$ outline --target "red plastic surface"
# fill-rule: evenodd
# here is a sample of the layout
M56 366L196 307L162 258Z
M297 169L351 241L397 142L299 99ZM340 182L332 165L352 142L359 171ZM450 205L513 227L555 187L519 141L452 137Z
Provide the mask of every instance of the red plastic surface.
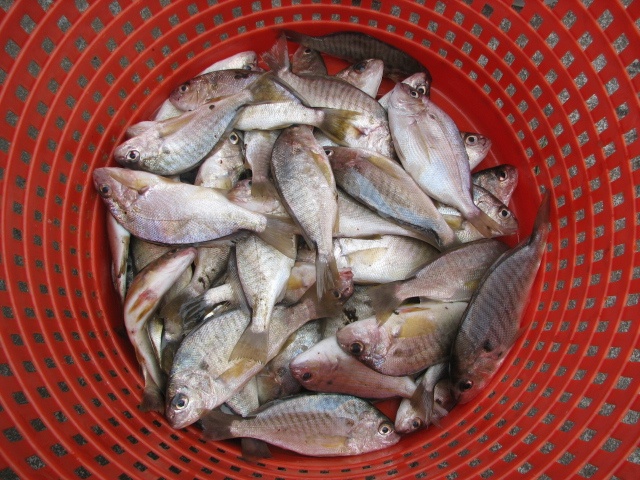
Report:
M640 266L638 235L640 182L639 101L640 0L513 2L467 0L463 2L353 0L339 4L323 0L260 0L253 2L203 0L0 1L0 310L0 478L366 478L640 478L639 320ZM507 162L518 166L521 180L512 203L521 223L520 238L529 235L542 186L551 191L553 230L524 321L526 330L497 377L479 398L454 410L440 425L407 437L392 449L352 458L313 459L277 450L274 458L255 465L240 460L237 442L201 442L196 427L174 432L160 415L137 411L142 381L123 327L119 303L110 283L103 205L91 185L91 170L112 163L111 153L129 123L148 118L174 87L216 60L248 48L262 52L271 45L280 26L314 34L345 30L364 31L410 52L429 67L434 77L434 98L452 114L463 130L476 130L491 136L494 146L485 166Z

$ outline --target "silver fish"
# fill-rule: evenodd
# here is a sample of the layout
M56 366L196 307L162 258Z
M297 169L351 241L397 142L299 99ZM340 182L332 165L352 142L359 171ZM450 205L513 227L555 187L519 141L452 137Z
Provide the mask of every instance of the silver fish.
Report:
M282 231L293 231L282 220L273 218L251 212L228 201L224 195L212 189L171 181L151 173L111 167L104 167L94 170L93 175L96 188L107 206L118 222L134 235L148 241L167 244L199 244L231 235L242 229L251 230L261 235L264 240L286 252L290 246L282 244Z
M270 130L271 131L253 130L245 133L244 138L244 147L246 160L250 167L252 173L251 184L251 196L256 197L273 196L274 188L270 179L271 157L274 144L281 132Z
M255 51L243 51L218 61L203 70L200 74L205 74L214 71L220 70L235 69L253 70L257 69L258 57Z
M253 377L235 394L225 402L225 405L237 414L243 417L247 417L258 409L260 405L258 394L258 387L256 377Z
M379 373L360 362L357 358L347 353L339 346L335 337L328 337L291 360L290 367L292 374L306 389L326 393L339 393L358 396L363 398L378 399L397 397L411 397L415 391L416 385L409 376L390 376Z
M301 454L320 456L337 456L356 455L386 448L398 442L400 438L395 432L391 421L368 402L355 397L343 395L320 394L295 396L287 399L267 404L253 416L245 419L215 411L208 414L202 421L205 438L213 440L242 437L253 437Z
M398 155L405 169L424 191L432 198L455 208L485 236L490 237L492 231L501 232L500 226L473 203L469 162L459 131L452 119L428 98L406 84L398 83L393 90L389 106L389 123Z
M244 158L242 152L242 142L241 133L233 131L223 136L214 149L205 159L199 168L193 185L216 189L220 191L228 191L232 189L238 181L245 169L244 164Z
M127 288L127 274L129 250L131 235L125 228L120 225L110 212L107 212L106 220L108 237L112 261L111 266L112 281L115 289L118 293L122 302L124 302Z
M308 127L297 126L288 128L282 132L275 144L272 157L272 174L282 200L291 216L300 227L304 238L310 248L316 248L316 286L319 299L327 291L339 284L337 279L338 273L333 252L332 237L337 221L337 195L334 177L324 151L317 143Z
M448 358L462 315L466 307L466 302L456 302L448 303L429 301L421 304L401 307L394 312L384 324L380 325L374 317L352 323L339 330L336 335L340 345L345 351L354 355L361 361L378 372L388 375L408 375L416 373L434 364L443 362Z
M469 301L469 306L464 313L451 353L450 374L454 398L460 403L466 403L478 395L494 376L518 337L521 328L520 324L542 259L551 225L549 221L550 207L548 191L544 196L537 215L531 236L503 254L490 268L481 280L477 290Z
M416 270L413 276L408 280L384 284L371 289L372 305L380 322L384 322L403 301L412 297L419 297L448 302L468 301L478 285L480 280L489 267L509 248L499 240L483 239L471 243L465 244L447 251L424 263L422 267Z
M145 383L145 390L141 408L149 410L158 408L158 401L165 383L165 378L157 362L146 328L146 323L155 312L159 305L159 300L173 284L173 283L192 262L196 255L196 248L173 249L148 266L134 278L124 302L124 320L126 331L135 351L136 357L141 368Z
M341 79L353 85L375 99L379 88L383 77L384 63L378 59L367 59L356 63L336 73L334 77Z
M464 143L465 150L469 159L470 169L472 170L482 162L487 155L492 145L492 142L489 137L478 133L460 131L460 134Z
M518 179L518 170L515 166L505 164L482 170L472 174L472 181L475 186L482 187L493 195L506 206L508 206L512 195L517 185Z

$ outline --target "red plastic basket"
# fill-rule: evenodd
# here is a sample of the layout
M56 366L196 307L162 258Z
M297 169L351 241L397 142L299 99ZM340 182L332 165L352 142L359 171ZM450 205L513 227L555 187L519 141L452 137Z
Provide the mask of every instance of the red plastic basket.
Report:
M639 95L640 0L463 1L281 0L231 1L202 0L0 1L0 6L0 202L2 227L0 261L1 350L0 357L0 478L328 478L567 478L571 477L640 479L639 319L640 263L638 236L640 183ZM138 412L142 380L124 329L119 302L111 286L103 207L91 184L92 169L113 163L111 153L129 123L148 118L172 89L214 61L245 49L266 50L282 26L314 35L349 29L372 34L413 54L432 70L435 99L452 114L461 128L489 134L495 144L485 165L511 163L518 166L521 180L513 201L523 237L529 234L542 185L550 190L553 199L552 234L524 321L526 331L487 390L473 402L457 407L437 426L407 437L392 449L351 458L311 459L276 449L274 458L254 465L241 460L238 442L203 442L196 427L174 431L159 414Z

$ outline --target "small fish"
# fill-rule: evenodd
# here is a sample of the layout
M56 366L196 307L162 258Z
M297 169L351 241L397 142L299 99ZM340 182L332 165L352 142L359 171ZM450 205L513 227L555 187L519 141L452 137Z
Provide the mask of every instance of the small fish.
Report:
M417 91L421 95L430 96L430 79L428 79L427 75L423 73L416 73L402 80L402 83L409 85L413 89ZM389 101L393 92L393 88L386 93L378 101L383 108L388 112L389 105Z
M194 110L200 106L221 98L239 93L250 85L262 75L262 72L251 71L243 69L224 70L212 71L195 77L175 88L170 95L169 98L174 106L183 111L189 111Z
M377 58L383 61L385 66L385 75L396 81L402 78L417 72L424 72L431 83L431 77L426 68L421 63L405 52L383 41L363 33L352 31L345 31L323 36L314 37L285 29L286 38L300 44L354 63L371 58Z
M434 259L439 253L435 248L422 241L402 236L384 235L374 239L340 238L334 240L334 254L339 269L350 268L353 274L354 283L361 284L374 284L392 282L406 279L412 276L416 270L430 260Z
M426 262L407 280L388 283L372 288L370 293L372 300L372 305L380 322L384 322L404 300L414 297L419 297L448 302L468 301L478 285L480 280L489 267L509 248L499 240L483 239L462 245L447 251Z
M328 75L326 66L322 55L316 50L301 45L294 53L291 59L291 70L293 74L300 75L310 74L313 75Z
M124 321L128 336L132 344L145 381L144 395L141 407L144 411L158 409L165 378L156 360L154 351L147 332L146 326L147 322L158 308L160 300L174 282L193 261L197 253L195 248L173 249L149 265L135 277L130 287L124 302Z
M339 346L335 337L329 337L321 341L292 360L290 364L291 373L306 389L326 393L339 393L373 399L380 399L396 397L410 398L414 393L417 386L409 376L390 376L379 373L360 362L356 357L347 353Z
M455 405L451 392L449 378L438 380L443 366L446 373L448 364L438 364L431 367L417 379L417 388L414 396L424 398L426 404L417 408L413 405L414 398L402 400L396 413L395 424L396 431L405 434L424 428L432 424L438 424L439 420L447 415Z
M364 400L352 396L329 394L318 394L314 395L301 395L266 404L253 416L245 419L215 411L208 414L202 419L203 432L205 439L216 440L241 437L253 437L301 454L317 456L337 456L356 455L386 448L398 442L400 438L396 433L392 422L372 405Z
M551 225L549 221L550 207L549 194L546 192L540 205L531 235L516 246L499 257L482 278L463 315L457 335L451 351L450 374L454 398L460 403L465 403L476 397L495 375L521 332L520 324L542 259Z
M337 184L347 193L382 216L418 231L426 236L431 244L440 250L450 247L457 242L454 232L436 208L432 200L400 165L393 160L366 150L341 147L323 147L331 164Z
M213 71L233 69L253 70L257 69L258 57L255 51L243 51L218 61L203 70L200 74L202 75Z
M130 232L120 225L110 212L107 212L106 218L107 232L112 260L111 269L112 281L115 289L118 293L122 302L124 302L127 288L127 276L129 249L131 237Z
M336 73L334 77L341 79L353 85L374 98L376 97L379 88L383 77L384 63L378 59L367 59L356 63Z
M501 233L501 227L474 204L471 192L471 178L469 162L459 131L452 119L431 100L406 84L399 83L394 87L389 106L389 124L398 155L405 169L424 191L432 198L455 208L486 237L492 237L492 231Z
M429 301L421 304L401 307L394 312L384 324L379 325L375 316L349 324L338 331L336 336L341 347L347 352L355 356L366 365L381 373L388 375L412 375L432 365L447 360L463 313L466 307L466 302L456 302L448 303Z
M492 145L492 142L489 137L478 133L467 132L459 131L464 144L465 150L469 159L470 170L472 170L481 163L487 155Z
M220 191L228 191L232 189L238 181L245 169L244 164L244 158L242 152L242 141L241 134L235 130L223 136L214 149L205 159L199 168L193 185L216 189Z
M328 160L322 148L318 145L309 128L304 126L296 126L284 130L275 143L272 158L272 174L281 198L291 217L301 228L303 237L310 248L316 249L316 286L319 299L327 291L338 285L338 272L333 251L332 237L337 223L337 195L334 177Z
M172 181L147 172L111 167L103 167L93 171L95 187L105 203L118 222L135 236L151 242L167 244L200 244L232 235L242 229L254 231L266 241L285 252L290 250L289 244L282 241L282 233L296 231L283 220L254 213L232 203L222 194L212 189Z
M506 164L482 170L472 174L472 181L474 185L485 189L493 195L506 206L508 206L512 195L517 185L518 179L518 171L516 167Z
M250 187L252 188L250 192L252 197L277 196L275 189L270 179L271 158L274 144L281 132L272 130L268 131L256 130L245 132L244 139L244 147L246 160L250 167L252 174Z

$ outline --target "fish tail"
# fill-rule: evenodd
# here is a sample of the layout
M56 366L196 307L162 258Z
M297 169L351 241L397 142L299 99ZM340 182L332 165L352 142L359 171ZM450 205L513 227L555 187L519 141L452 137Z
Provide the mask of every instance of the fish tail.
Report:
M504 235L505 233L501 226L484 212L477 207L475 205L473 210L464 215L467 220L486 238L491 238L495 236Z
M530 237L529 244L545 241L551 227L549 219L550 217L550 195L548 191L545 191L535 220L531 236Z
M145 379L145 383L142 400L139 409L143 412L155 411L164 412L165 404L163 392L161 388L156 383L146 371L143 371L143 375Z
M308 41L309 37L301 33L289 30L284 30L281 32L285 35L286 39L302 45L307 46L306 43Z
M324 113L323 118L318 127L329 139L338 144L345 145L346 139L350 136L359 136L359 132L353 124L353 120L361 114L355 111L326 108L322 108Z
M203 430L203 437L209 440L223 440L232 438L236 438L236 436L231 430L231 429L235 421L242 421L240 416L226 414L217 409L210 411L201 417L200 424Z
M277 72L290 70L290 63L288 53L287 39L285 35L280 35L272 48L262 55L262 59L272 71Z
M265 103L269 103L288 100L289 98L282 90L272 73L266 72L255 81L247 87L251 95L251 99L248 103L254 104Z
M370 297L372 301L372 307L375 313L379 325L383 325L397 307L401 304L403 299L399 297L400 282L391 282L389 283L370 288Z
M206 315L210 311L217 305L231 300L233 295L229 285L225 284L210 289L201 295L195 297L184 302L181 306L179 310L185 328L192 327L200 322Z
M261 363L266 364L268 360L269 340L269 328L256 330L253 323L243 332L230 355L229 360L235 360L241 358L253 360Z
M341 282L335 258L333 254L322 254L317 251L316 258L316 290L318 299L322 298L325 294L327 292L336 288Z
M253 197L268 198L279 198L279 195L275 187L271 181L267 178L256 178L254 177L251 182L251 194Z
M264 215L267 220L266 226L262 232L256 232L259 238L279 251L291 259L295 259L297 250L295 240L295 236L300 230L290 219L276 216Z
M267 443L261 440L256 439L248 437L244 437L240 440L241 444L242 458L249 460L255 460L255 461L266 458L271 458L272 455Z

